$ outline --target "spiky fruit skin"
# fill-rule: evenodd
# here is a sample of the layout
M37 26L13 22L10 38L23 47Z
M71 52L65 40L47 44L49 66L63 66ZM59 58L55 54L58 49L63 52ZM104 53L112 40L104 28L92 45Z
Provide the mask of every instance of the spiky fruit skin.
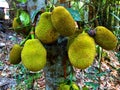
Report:
M16 17L13 19L12 26L15 31L17 27L20 27L20 25L17 21L18 18Z
M76 83L72 83L71 87L72 87L73 90L79 90L79 88Z
M9 56L9 60L11 64L19 64L21 61L21 55L22 47L18 44L14 44L14 45L10 52Z
M75 30L75 21L74 20L68 11L62 6L58 6L57 8L56 6L52 12L51 18L53 25L60 34L64 36L69 36L73 34L74 34Z
M116 36L109 30L105 27L101 26L97 26L95 29L96 31L96 35L94 37L96 43L104 49L108 50L112 50L115 49L116 46L118 41L117 40Z
M81 33L83 33L79 30L76 30L74 34L68 37L67 47L67 51L69 47L76 37Z
M55 29L52 24L51 19L51 13L49 12L46 12L42 13L39 21L35 29L35 33L39 40L42 40L40 41L46 44L52 43L52 42L56 41L59 36L59 34Z
M80 69L84 69L88 67L93 63L95 55L96 52L94 39L91 37L86 33L81 33L83 34L79 34L74 40L69 47L68 52L68 56L70 61L73 66Z
M23 65L29 70L35 72L41 70L43 67L44 69L44 67L46 63L46 50L38 39L31 39L27 40L22 51L21 56Z

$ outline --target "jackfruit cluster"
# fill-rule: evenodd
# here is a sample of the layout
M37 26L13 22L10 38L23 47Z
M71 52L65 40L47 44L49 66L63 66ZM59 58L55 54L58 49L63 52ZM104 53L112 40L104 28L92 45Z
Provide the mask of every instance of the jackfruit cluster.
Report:
M40 41L46 44L52 43L52 42L56 41L59 36L59 34L53 26L51 20L51 13L49 12L46 12L42 13L39 21L35 29L35 33L39 40L42 40Z
M59 7L55 7L52 12L45 12L41 14L40 19L35 29L35 33L38 39L42 41L41 42L45 43L46 44L47 44L51 43L57 40L60 34L61 35L65 36L69 36L73 34L74 34L75 30L75 22L70 13L62 6L57 6Z
M117 41L118 43L117 37L109 30L105 27L101 26L97 26L95 29L96 33L94 37L96 43L104 49L108 50L112 50L115 49L116 45L117 47Z
M73 66L79 69L85 69L91 65L92 65L93 62L95 57L96 51L95 45L96 47L94 39L91 37L86 33L82 33L78 35L70 45L68 49L68 56L70 61Z
M41 71L42 67L43 69L46 64L46 54L47 56L46 50L42 44L38 39L30 39L26 41L24 45L23 49L21 53L22 64L29 70L35 72L39 71L40 69Z
M14 44L14 45L10 51L9 58L10 63L13 64L19 64L21 61L21 55L22 47L18 44Z

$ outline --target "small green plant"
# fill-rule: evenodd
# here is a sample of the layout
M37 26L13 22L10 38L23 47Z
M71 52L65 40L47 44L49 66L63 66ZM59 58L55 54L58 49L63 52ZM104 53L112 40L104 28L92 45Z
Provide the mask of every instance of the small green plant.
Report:
M30 89L35 88L33 84L34 84L35 80L36 80L41 77L42 73L43 72L39 72L35 73L29 72L29 70L28 70L21 64L17 65L15 65L14 68L17 68L18 71L13 75L13 78L16 79L17 85L15 88L17 89L15 90L26 89Z

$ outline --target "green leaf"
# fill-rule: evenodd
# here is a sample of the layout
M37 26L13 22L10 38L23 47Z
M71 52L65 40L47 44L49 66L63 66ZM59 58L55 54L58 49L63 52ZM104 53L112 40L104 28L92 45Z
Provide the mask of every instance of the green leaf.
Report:
M80 11L74 10L71 8L67 8L67 9L70 13L75 21L81 21L81 20L79 12Z
M20 16L19 16L21 21L24 26L28 25L29 23L30 25L30 17L28 13L24 11L21 11Z
M95 74L93 74L93 75L88 73L86 74L89 79L94 80L98 80Z
M99 85L98 83L90 82L85 82L85 85L88 86L92 87L93 89L91 90L98 90L96 89L100 86Z
M107 72L102 72L98 74L95 76L99 77L103 76L107 74Z
M28 1L26 0L16 0L21 3L26 3Z
M109 13L112 15L119 21L120 21L120 18L116 15L113 13Z

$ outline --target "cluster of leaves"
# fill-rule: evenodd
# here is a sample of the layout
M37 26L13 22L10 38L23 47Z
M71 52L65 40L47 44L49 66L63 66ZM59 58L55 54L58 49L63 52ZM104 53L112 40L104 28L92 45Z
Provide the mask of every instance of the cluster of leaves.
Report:
M85 82L85 85L89 87L90 88L92 88L92 90L96 90L99 89L100 86L99 81L100 77L107 75L109 72L108 71L104 72L100 72L98 68L94 68L94 72L84 74L87 76L85 77L87 77L91 80L93 80L89 82ZM93 71L93 68L91 67L87 70L89 71ZM93 81L94 81L94 82L93 83Z

